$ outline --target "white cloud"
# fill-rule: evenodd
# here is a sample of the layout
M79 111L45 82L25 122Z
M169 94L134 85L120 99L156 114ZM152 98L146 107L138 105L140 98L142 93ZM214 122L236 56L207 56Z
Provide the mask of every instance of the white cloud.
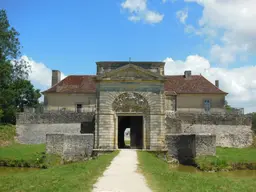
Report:
M187 57L185 61L178 60L174 60L171 58L166 58L164 61L166 62L165 67L165 75L179 75L183 74L185 70L191 70L193 75L197 75L201 74L209 80L214 84L215 80L220 80L220 88L224 91L229 93L227 97L228 102L234 107L245 108L245 112L249 112L256 111L256 66L249 66L231 69L223 68L212 67L209 61L205 58L198 55L192 55Z
M186 22L186 20L188 16L188 9L183 9L185 10L181 10L177 12L176 11L176 16L180 21L181 23L185 24Z
M164 15L158 13L153 11L147 11L145 15L145 21L148 23L157 23L161 22L164 16Z
M41 89L39 90L43 91L51 87L52 71L52 70L43 63L34 61L33 59L25 55L24 55L20 58L22 59L27 62L27 63L31 68L31 72L29 75L29 79L35 87ZM62 72L61 75L61 79L65 78L66 77Z
M133 12L138 12L146 10L147 6L146 3L147 5L147 0L126 0L125 2L121 3L122 8L127 9L132 13Z
M141 18L137 16L133 16L135 15L128 17L129 20L134 22L142 20L141 19Z
M139 21L143 21L150 24L153 24L161 22L163 19L164 15L159 13L155 11L149 10L147 6L147 0L125 0L125 1L121 3L121 7L124 9L128 10L131 15L131 16L128 17L129 20L135 22Z
M256 4L256 0L183 0L189 2L193 2L198 4L203 7L202 17L198 20L198 27L190 25L185 25L185 30L188 32L193 32L199 35L203 35L208 38L214 38L214 43L211 49L211 56L218 61L225 64L231 63L237 59L245 58L249 53L255 53L256 49L256 24L256 10L255 12ZM219 56L218 52L222 52L221 57Z

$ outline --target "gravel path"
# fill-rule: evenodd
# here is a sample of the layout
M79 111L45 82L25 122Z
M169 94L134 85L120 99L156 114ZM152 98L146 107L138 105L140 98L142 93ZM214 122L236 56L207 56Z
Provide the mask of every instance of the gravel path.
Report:
M94 192L151 192L151 191L147 185L143 175L137 172L137 166L138 162L137 158L137 154L135 150L125 149L121 150L119 154L112 160L111 164L104 173L102 177L99 178L96 184L94 184L93 191Z

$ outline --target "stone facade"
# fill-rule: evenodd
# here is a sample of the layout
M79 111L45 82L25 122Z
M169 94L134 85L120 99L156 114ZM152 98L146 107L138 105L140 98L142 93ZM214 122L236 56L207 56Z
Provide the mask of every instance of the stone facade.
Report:
M47 134L46 137L46 152L49 154L56 154L62 157L62 158L65 162L86 160L92 156L93 148L93 142L94 137L93 134L81 134L77 135L73 134Z

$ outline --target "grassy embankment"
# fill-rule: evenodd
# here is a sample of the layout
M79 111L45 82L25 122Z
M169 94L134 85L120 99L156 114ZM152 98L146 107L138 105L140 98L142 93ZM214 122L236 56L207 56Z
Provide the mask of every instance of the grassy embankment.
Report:
M16 134L15 127L16 126L10 125L0 125L0 137L1 141L0 146L0 166L21 167L35 167L44 168L55 165L60 163L60 159L58 156L52 155L46 155L45 152L45 146L44 144L34 145L27 145L15 143L15 139L14 138Z
M58 156L54 155L49 155L45 154L45 146L44 144L34 145L13 144L6 147L1 147L0 150L0 166L17 167L30 167L45 168L60 164L62 159Z
M233 170L248 169L255 170L256 168L256 148L250 147L252 148L244 148L240 149L236 148L223 148L217 147L216 152L216 156L202 156L195 159L196 165L197 163L198 168L204 171L214 171L229 170Z
M159 158L157 158L155 154L141 151L138 151L138 157L140 165L139 164L140 170L145 176L150 187L155 191L167 192L169 191L176 192L174 191L181 192L188 191L203 192L207 191L210 192L221 191L225 191L229 192L230 191L234 192L247 191L255 191L256 185L255 178L245 179L229 178L221 176L215 174L207 176L192 173L180 172L173 170L169 169L169 164Z
M7 192L16 191L24 191L29 192L46 191L44 192L53 191L57 191L66 192L73 191L71 192L82 191L91 191L93 185L102 174L111 161L118 153L116 150L115 152L108 154L100 156L98 158L84 162L75 163L64 165L56 166L48 169L38 170L28 172L24 173L18 173L0 177L0 189L3 191L9 191Z

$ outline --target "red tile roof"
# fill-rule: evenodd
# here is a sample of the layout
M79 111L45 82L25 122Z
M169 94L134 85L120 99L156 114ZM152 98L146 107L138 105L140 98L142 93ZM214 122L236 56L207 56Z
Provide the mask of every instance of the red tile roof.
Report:
M164 76L166 77L166 81L164 86L165 90L166 91L171 92L171 91L176 93L179 94L187 94L189 93L194 94L202 93L207 94L205 93L216 94L226 94L228 93L224 92L214 85L209 81L207 79L200 75L191 75L190 77L186 78L185 79L184 75L179 75L175 76Z
M164 87L167 94L172 95L181 94L185 94L192 93L190 94L204 93L223 94L227 94L218 88L201 75L193 75L189 78L185 78L184 75L180 75L176 76L164 76L166 77L166 81ZM44 93L95 93L96 91L96 76L94 75L72 75L67 77L49 89L43 92Z
M44 93L53 93L57 92L58 93L94 93L96 92L96 88L95 75L71 75L62 80L58 83L49 89L43 92Z

